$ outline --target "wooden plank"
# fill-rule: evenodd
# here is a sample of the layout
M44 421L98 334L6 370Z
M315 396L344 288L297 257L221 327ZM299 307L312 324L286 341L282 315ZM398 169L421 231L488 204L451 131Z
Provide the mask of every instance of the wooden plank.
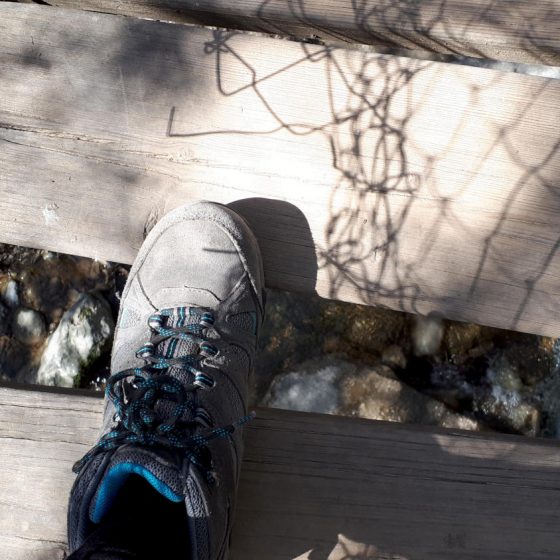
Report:
M378 422L260 408L257 419L246 428L246 448L233 541L234 558L277 560L327 558L334 560L351 558L427 560L454 558L458 560L556 559L560 553L560 542L556 530L560 506L560 448L556 442L508 436L474 434L470 432L435 430ZM72 480L71 465L92 443L101 418L101 399L90 396L24 390L0 387L0 539L4 560L61 560L65 545L65 512L67 498Z
M267 285L289 290L316 291L323 296L548 335L559 335L560 151L560 81L481 69L314 46L107 15L3 3L0 12L0 241L131 263L141 243L145 226L183 202L204 198L237 205L255 229L264 253Z
M244 30L260 31L303 39L321 40L329 44L359 43L376 46L428 51L445 54L455 54L515 62L543 64L560 66L560 5L557 0L542 0L535 2L524 0L488 2L484 0L415 0L404 2L385 2L381 0L370 0L366 2L352 2L341 0L238 0L157 0L48 0L51 5L177 22L188 22Z

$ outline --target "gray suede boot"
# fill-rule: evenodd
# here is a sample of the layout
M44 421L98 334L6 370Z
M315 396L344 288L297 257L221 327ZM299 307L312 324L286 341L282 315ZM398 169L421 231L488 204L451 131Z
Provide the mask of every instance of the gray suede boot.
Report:
M107 384L104 423L99 441L73 468L78 474L71 493L68 517L69 546L71 552L78 548L110 509L119 490L132 474L141 476L168 500L185 503L190 555L193 560L213 560L226 558L242 453L241 425L247 421L248 379L253 367L258 335L264 312L262 263L256 239L243 219L225 206L204 202L177 209L164 217L149 234L136 259L123 294L113 350L111 374Z

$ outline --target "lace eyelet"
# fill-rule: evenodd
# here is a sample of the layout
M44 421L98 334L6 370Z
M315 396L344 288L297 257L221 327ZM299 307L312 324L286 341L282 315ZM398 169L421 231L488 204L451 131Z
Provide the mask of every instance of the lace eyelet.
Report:
M219 353L219 350L213 345L207 342L204 342L200 344L199 349L201 355L207 358L212 358L216 357Z
M203 390L208 390L214 388L216 384L215 380L208 374L200 371L195 372L195 379L193 384Z
M156 314L151 315L148 320L148 326L152 329L156 331L160 328L163 322L163 319L161 315L156 313Z
M146 342L136 353L136 357L142 359L149 357L153 355L155 349L154 344L150 342Z
M200 320L200 325L207 328L213 327L215 320L214 316L210 313L208 312L204 312Z

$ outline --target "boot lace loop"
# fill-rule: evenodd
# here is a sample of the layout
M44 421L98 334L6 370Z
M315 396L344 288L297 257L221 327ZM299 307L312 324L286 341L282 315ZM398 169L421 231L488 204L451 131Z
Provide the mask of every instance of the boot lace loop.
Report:
M191 421L182 420L185 413L193 405L187 394L201 390L210 390L217 385L212 375L202 370L203 366L219 354L219 349L206 338L208 329L214 329L215 318L211 312L204 311L197 322L185 325L187 308L177 308L179 319L175 327L165 326L165 318L171 316L175 310L165 309L153 314L147 321L152 333L151 340L138 349L136 355L144 361L144 366L124 370L113 375L107 380L106 397L112 401L116 411L114 417L115 427L101 438L72 468L78 474L88 462L99 453L115 449L123 445L132 443L147 446L161 446L183 450L187 459L204 470L208 481L213 482L207 444L216 438L228 438L238 428L254 417L252 413L227 426L212 428L210 415L202 408L194 407ZM177 357L173 356L180 340L193 342L198 350L196 354L192 353ZM178 367L192 375L192 384L184 384L166 372L172 367ZM158 402L166 401L173 404L163 419L155 409ZM158 346L165 341L170 341L165 356L158 354ZM193 434L197 427L199 432Z

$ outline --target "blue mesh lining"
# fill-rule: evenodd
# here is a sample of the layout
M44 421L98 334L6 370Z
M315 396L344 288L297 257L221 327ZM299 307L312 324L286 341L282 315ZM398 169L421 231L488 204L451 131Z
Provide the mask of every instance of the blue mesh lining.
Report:
M99 523L104 516L110 509L119 490L131 474L136 474L142 477L157 491L163 496L169 500L175 502L180 502L184 500L183 496L175 494L169 487L156 477L147 469L143 466L135 463L120 463L110 469L104 477L96 499L95 507L90 517L93 523Z

